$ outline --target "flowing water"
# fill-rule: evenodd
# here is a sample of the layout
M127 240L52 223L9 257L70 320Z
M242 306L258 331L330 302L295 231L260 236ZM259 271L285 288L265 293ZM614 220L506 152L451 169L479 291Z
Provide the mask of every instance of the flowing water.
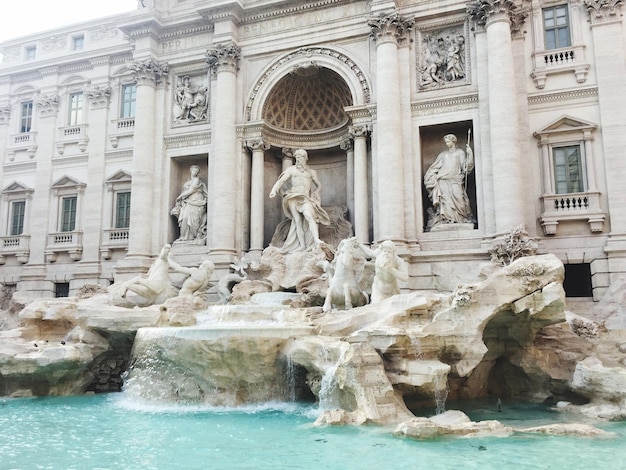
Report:
M450 438L421 441L393 437L388 429L373 426L353 427L312 427L318 411L315 406L279 403L233 409L150 405L130 399L121 392L117 394L62 398L0 399L0 469L319 469L569 469L623 469L626 464L626 423L605 423L602 428L619 433L619 438L608 440L520 435L507 438L456 439ZM561 414L549 412L542 406L510 405L505 403L501 414L489 403L466 411L474 419L499 419L506 424L523 422L529 425L563 419Z

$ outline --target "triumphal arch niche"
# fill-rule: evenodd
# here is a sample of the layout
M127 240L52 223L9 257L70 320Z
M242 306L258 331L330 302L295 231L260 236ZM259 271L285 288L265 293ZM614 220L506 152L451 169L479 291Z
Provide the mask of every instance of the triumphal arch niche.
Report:
M315 170L322 185L322 206L344 213L353 226L363 226L368 237L368 191L369 131L371 127L371 118L368 108L370 97L370 87L360 65L337 49L317 47L299 49L283 56L268 66L254 85L246 106L245 141L252 153L252 162L250 251L259 251L269 245L283 216L280 204L268 197L271 187L285 168L293 163L292 158L294 150L302 148L308 152L309 166ZM365 216L356 217L354 212L364 208ZM254 201L264 201L264 206L255 208Z

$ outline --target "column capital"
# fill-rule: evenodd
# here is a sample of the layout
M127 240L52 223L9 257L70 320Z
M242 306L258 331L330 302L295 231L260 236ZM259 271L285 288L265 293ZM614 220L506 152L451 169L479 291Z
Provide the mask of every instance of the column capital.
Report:
M344 140L339 145L341 149L347 152L352 150L352 140L353 139L349 138Z
M383 12L378 16L368 20L368 25L371 29L370 36L374 38L379 44L387 42L393 42L397 44L401 43L408 38L408 34L413 27L414 21L402 19L397 12Z
M621 21L620 11L623 1L621 0L584 0L584 4L590 15L592 25L600 24L615 21Z
M516 4L513 0L474 0L467 3L467 12L469 16L478 26L487 27L492 23L499 21L508 21L510 25L511 30L514 35L519 34L520 31L528 14L526 11L519 10Z
M233 73L236 73L238 69L238 63L241 57L241 49L233 42L217 45L207 50L206 59L209 66L213 73L225 71L229 71Z
M260 150L264 151L267 150L272 146L270 144L266 142L261 138L254 138L256 139L247 140L245 144L251 151Z
M367 137L370 131L370 126L366 124L362 124L360 125L354 125L349 127L349 133L352 139L359 137Z
M146 59L142 60L131 61L126 64L128 69L135 75L135 80L138 85L143 85L156 86L162 79L168 75L169 67L167 63L158 63L150 57Z

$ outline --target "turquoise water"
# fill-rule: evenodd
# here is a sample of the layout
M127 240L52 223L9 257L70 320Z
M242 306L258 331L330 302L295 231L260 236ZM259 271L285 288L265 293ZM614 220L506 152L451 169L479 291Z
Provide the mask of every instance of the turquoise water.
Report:
M606 423L602 428L619 433L619 439L605 440L540 436L518 436L506 438L456 439L448 438L429 441L416 441L392 436L388 429L377 427L312 427L317 413L314 407L289 404L271 404L234 410L196 407L150 406L131 401L122 394L64 398L0 399L0 469L314 469L588 469L626 469L626 423ZM502 413L494 413L493 406L475 407L469 414L475 419L498 418L506 424L533 425L540 421L563 419L563 415L546 411L542 406L505 405Z

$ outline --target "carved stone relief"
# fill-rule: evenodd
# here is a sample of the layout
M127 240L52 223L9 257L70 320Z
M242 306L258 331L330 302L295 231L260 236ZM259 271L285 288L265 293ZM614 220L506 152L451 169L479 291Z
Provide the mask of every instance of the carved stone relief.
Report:
M107 85L108 86L95 86L88 88L85 92L86 96L88 99L92 108L107 107L111 93L111 87Z
M466 29L464 25L460 24L456 26L418 32L418 49L418 72L419 88L424 89L429 89L461 85L470 83L469 76L469 48L466 42Z
M174 125L181 125L191 123L203 122L204 123L208 121L208 113L209 89L206 82L206 74L196 76L184 75L177 77L174 92L172 111Z
M47 96L40 96L36 98L35 103L39 110L41 117L46 117L55 115L58 109L59 99L58 95L49 95Z

